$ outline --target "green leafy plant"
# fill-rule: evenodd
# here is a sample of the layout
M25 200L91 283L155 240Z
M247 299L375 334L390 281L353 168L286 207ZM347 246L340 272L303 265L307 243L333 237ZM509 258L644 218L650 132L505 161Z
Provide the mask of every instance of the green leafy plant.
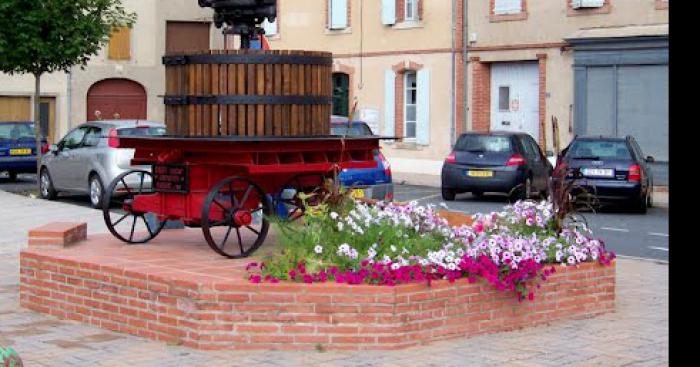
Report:
M18 353L14 349L10 348L5 348L0 346L0 366L7 367L22 367L23 363Z

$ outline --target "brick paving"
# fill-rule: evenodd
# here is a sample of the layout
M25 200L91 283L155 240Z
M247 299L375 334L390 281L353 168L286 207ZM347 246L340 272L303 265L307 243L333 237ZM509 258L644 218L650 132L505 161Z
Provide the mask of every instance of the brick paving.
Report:
M27 366L208 366L212 365L239 366L257 365L262 366L473 366L668 366L668 265L653 262L618 258L616 312L591 319L556 322L551 325L440 342L393 352L331 352L199 351L111 332L70 321L63 321L19 308L18 275L18 250L25 245L28 229L54 220L88 221L88 233L99 233L105 231L98 211L59 203L51 203L0 192L0 345L10 346L19 352Z

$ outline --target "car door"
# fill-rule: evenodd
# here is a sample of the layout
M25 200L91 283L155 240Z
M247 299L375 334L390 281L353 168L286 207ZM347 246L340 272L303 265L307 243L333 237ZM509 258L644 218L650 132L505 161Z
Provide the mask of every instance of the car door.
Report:
M78 180L74 177L77 164L76 162L77 156L75 151L81 147L85 135L88 129L87 125L75 129L68 133L58 145L58 150L49 167L49 171L53 180L54 188L62 190L74 191L78 188L76 184Z
M88 179L90 171L93 169L94 165L93 161L97 150L98 145L102 136L102 129L95 126L88 126L87 130L84 137L82 145L73 151L75 158L71 164L74 165L73 170L76 180L75 184L78 189L83 190L89 190L88 185Z
M523 142L526 147L526 151L528 162L533 173L533 187L540 191L545 189L547 185L548 170L547 161L543 156L538 145L532 137L528 135L523 136L524 141Z

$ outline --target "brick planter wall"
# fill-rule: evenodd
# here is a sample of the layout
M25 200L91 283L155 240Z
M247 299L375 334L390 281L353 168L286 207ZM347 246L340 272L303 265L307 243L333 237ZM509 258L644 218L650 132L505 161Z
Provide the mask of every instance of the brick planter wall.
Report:
M177 241L190 231L183 230L171 235L165 234L166 240L162 245L126 246L111 242L108 237L93 238L70 249L29 248L20 254L20 306L60 318L74 320L111 330L202 349L314 349L320 346L326 349L397 349L443 339L517 329L564 319L590 317L615 310L615 266L605 267L595 264L586 264L575 267L561 267L537 290L535 301L517 302L513 293L498 291L484 282L469 284L464 278L452 284L446 281L390 287L340 285L335 283L317 284L251 284L244 280L242 269L247 261L232 261L220 259L203 245L177 247ZM207 255L207 263L219 267L219 271L197 267Z

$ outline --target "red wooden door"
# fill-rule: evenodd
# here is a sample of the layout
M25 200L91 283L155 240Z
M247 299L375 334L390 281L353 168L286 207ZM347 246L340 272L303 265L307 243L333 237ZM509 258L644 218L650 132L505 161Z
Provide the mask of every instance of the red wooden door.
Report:
M147 119L147 98L145 90L141 84L127 79L106 79L92 85L88 91L87 98L87 121L119 119Z

